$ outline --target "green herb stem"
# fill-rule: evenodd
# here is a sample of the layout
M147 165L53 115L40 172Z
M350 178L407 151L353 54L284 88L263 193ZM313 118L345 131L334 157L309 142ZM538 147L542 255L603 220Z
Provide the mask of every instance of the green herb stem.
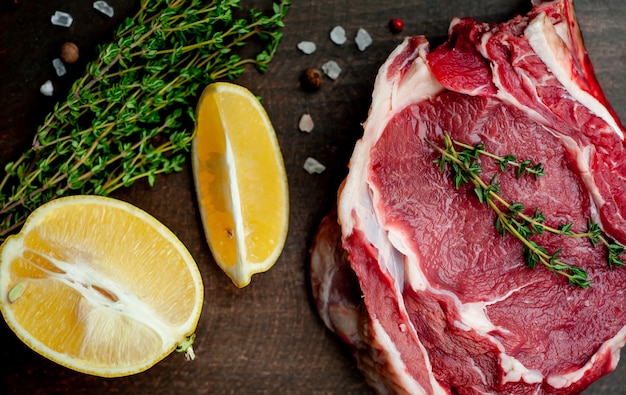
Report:
M499 196L499 188L494 188L494 184L487 185L478 175L479 171L475 166L472 171L469 165L459 158L459 154L453 147L452 141L447 134L445 140L446 149L441 148L429 140L425 141L441 154L444 161L456 165L455 169L464 173L464 179L474 184L476 193L480 201L490 207L497 214L498 229L506 231L522 242L525 247L527 266L534 268L535 263L539 262L552 272L566 277L570 284L584 288L589 287L590 283L585 272L581 269L565 264L557 259L555 255L548 254L545 249L541 248L536 244L520 233L519 228L513 225L511 216L508 212L512 206ZM522 213L516 212L523 219L527 219L534 224L539 224L545 228L542 223L538 223ZM506 208L507 212L500 209L498 202ZM530 261L528 257L535 257ZM474 149L473 146L467 149Z
M262 73L273 58L282 38L283 21L290 4L290 0L280 0L263 10L241 8L240 0L227 0L203 2L198 0L142 0L137 14L121 22L111 43L100 46L98 58L88 64L84 75L74 83L65 99L57 103L38 128L31 148L11 162L4 164L4 174L0 174L0 242L20 227L30 212L40 205L56 197L71 194L108 194L142 179L153 185L157 175L181 170L189 152L195 119L195 106L204 86L220 79L235 79L244 72L246 65L253 65ZM243 56L238 49L254 42L258 52Z
M449 135L444 134L444 148L427 139L426 143L441 155L435 162L443 173L448 164L451 169L451 175L457 190L462 185L469 183L473 184L475 194L480 201L492 209L496 215L495 228L503 238L507 232L522 242L525 262L531 270L538 262L555 274L566 277L570 284L583 288L589 287L591 283L584 269L564 263L558 257L560 249L551 254L545 249L529 238L533 235L540 235L546 232L566 237L588 238L593 246L602 243L608 250L607 262L610 268L626 265L619 257L626 251L624 247L605 236L598 225L589 220L587 222L587 232L575 233L571 231L572 223L563 224L557 228L545 225L545 215L536 208L532 216L524 213L525 207L521 202L509 202L502 198L496 172L488 184L481 178L482 166L477 162L478 156L485 156L495 160L502 171L506 171L506 166L513 166L517 168L517 179L526 173L536 178L545 174L541 164L534 164L529 160L518 161L513 155L507 155L502 157L484 150L484 145L471 146L451 139ZM462 147L463 151L456 151L455 146Z
M506 171L506 164L517 168L518 172L517 174L518 178L525 173L531 174L535 177L545 175L541 163L536 164L531 166L532 162L528 160L524 160L520 162L517 162L517 158L511 155L506 155L503 157L496 155L483 149L482 143L475 147L455 140L450 140L452 144L456 145L470 151L475 151L477 154L486 156L495 160L500 167L502 171Z

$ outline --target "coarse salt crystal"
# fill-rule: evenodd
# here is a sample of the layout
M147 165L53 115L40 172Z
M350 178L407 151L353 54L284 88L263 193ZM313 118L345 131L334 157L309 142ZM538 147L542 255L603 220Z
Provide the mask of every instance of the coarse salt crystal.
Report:
M57 75L58 76L60 77L65 75L67 71L65 66L62 60L58 58L54 58L52 62L54 68Z
M93 8L105 15L109 17L113 17L114 15L114 9L105 1L95 1L93 4Z
M314 42L308 41L302 41L297 44L297 48L306 55L314 53L316 49L316 45Z
M73 24L73 19L71 15L67 13L60 11L55 11L55 12L51 17L51 22L53 25L65 27L69 27Z
M304 166L303 166L306 171L311 174L315 173L319 174L325 171L326 167L320 163L320 162L315 159L311 157L308 157L305 161Z
M357 32L357 34L355 38L355 42L357 46L360 51L363 51L373 43L373 41L371 37L368 32L364 29L363 28L359 28Z
M345 29L341 26L336 26L331 30L330 35L330 37L331 41L338 45L343 45L347 40Z
M54 87L51 81L49 80L47 80L42 86L41 84L40 91L41 93L46 96L52 96L54 92Z
M299 127L300 131L307 133L309 133L312 131L314 127L314 123L312 118L310 114L303 114L300 119L299 122Z
M339 76L342 70L341 69L337 62L330 60L322 65L322 70L327 76L333 80L336 80Z

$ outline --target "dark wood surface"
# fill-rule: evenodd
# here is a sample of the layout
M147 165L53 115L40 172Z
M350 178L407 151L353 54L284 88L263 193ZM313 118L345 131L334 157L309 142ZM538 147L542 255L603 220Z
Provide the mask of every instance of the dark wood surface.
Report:
M4 380L0 386L2 394L371 394L340 341L325 329L314 311L307 282L308 249L319 220L332 205L355 141L361 134L361 124L366 118L372 86L378 67L404 35L424 34L436 41L444 37L452 16L471 16L483 21L502 21L529 5L525 1L495 0L456 0L452 1L398 0L389 3L376 0L295 0L286 19L285 38L268 72L263 75L251 70L237 81L262 97L279 136L290 185L291 216L288 239L282 257L269 272L255 276L248 287L238 290L216 266L206 245L196 207L191 173L188 164L181 173L159 177L153 189L141 182L115 196L135 204L159 218L181 238L198 262L206 286L206 300L198 330L196 361L187 363L180 354L171 355L143 374L117 379L102 379L73 372L41 358L18 341L3 322L0 326ZM87 0L23 0L17 9L8 6L12 0L0 4L0 167L28 147L38 124L59 97L47 98L39 94L39 86L47 79L53 79L62 93L82 71L86 61L94 56L94 45L108 39L117 22L134 9L135 1L109 0L117 15L111 19L96 14ZM626 3L621 0L576 0L576 8L586 43L602 86L623 122L626 118L626 22ZM301 90L297 79L305 67L318 67L332 58L344 69L337 82L326 79L320 91L312 93ZM66 39L79 43L83 60L71 67L69 76L56 78L50 62ZM585 395L626 394L626 362L613 373L593 385ZM75 24L69 29L52 26L48 19L56 9L74 14ZM371 33L375 44L360 53L352 41L359 26ZM325 173L311 176L301 168L307 156L315 157L328 167ZM328 32L340 23L348 33L349 43L339 47L329 41ZM302 113L311 113L316 127L309 135L297 130L298 119ZM404 19L406 26L402 35L391 34L386 23L395 16ZM295 47L302 40L316 41L318 50L307 57Z

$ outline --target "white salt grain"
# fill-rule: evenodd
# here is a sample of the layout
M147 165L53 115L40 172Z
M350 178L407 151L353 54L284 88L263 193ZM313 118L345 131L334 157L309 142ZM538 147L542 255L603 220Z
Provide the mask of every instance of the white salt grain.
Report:
M113 17L114 15L114 9L105 1L95 1L93 4L93 8L105 15L109 17Z
M297 48L306 55L314 53L316 49L316 45L314 42L308 41L301 41L301 42L297 44Z
M60 77L65 75L67 71L65 66L62 60L58 58L54 58L52 62L54 68L57 75L58 76Z
M52 96L54 92L54 87L51 81L49 80L47 80L42 86L41 84L40 91L41 93L46 96Z
M336 26L331 30L330 34L330 38L332 42L338 45L343 45L347 40L345 29L341 26Z
M355 42L357 46L360 51L363 51L373 43L373 41L371 37L368 32L364 29L363 28L359 28L357 32L357 34L355 38Z
M69 27L73 24L73 19L71 15L67 13L60 11L55 11L55 12L51 17L51 22L53 25L65 27Z
M314 174L315 173L319 174L325 171L326 167L320 163L320 162L315 159L311 157L308 157L305 161L303 168L310 174Z
M300 119L299 122L299 127L300 131L307 133L309 133L312 131L314 127L314 123L312 118L310 114L303 114Z
M342 71L340 67L335 61L331 60L322 65L322 70L327 76L333 80L336 80L339 76L341 72Z

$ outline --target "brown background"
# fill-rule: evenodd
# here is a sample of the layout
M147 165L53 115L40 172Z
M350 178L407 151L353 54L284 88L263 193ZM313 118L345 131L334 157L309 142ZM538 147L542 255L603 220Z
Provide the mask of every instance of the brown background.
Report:
M291 214L289 235L283 254L271 272L255 276L248 288L238 290L216 266L206 245L197 212L189 165L181 173L159 177L153 189L142 182L115 195L152 213L174 231L188 247L198 263L205 282L206 300L198 330L196 362L186 363L181 355L172 355L145 373L121 379L102 379L75 373L45 360L20 343L4 323L0 323L1 358L5 365L0 393L19 394L366 394L370 393L345 348L322 325L313 308L307 283L308 249L317 224L332 204L338 186L344 175L353 144L361 133L360 123L366 119L372 84L378 68L403 35L425 34L436 42L444 36L452 16L471 16L483 21L502 21L527 5L526 1L495 0L467 1L397 0L391 3L377 0L295 0L286 19L285 38L267 74L263 75L251 70L237 81L262 96L281 143L290 185ZM133 9L136 1L108 0L117 12L113 19L103 17L91 9L92 0L24 0L16 10L6 6L13 0L0 0L0 57L0 167L28 147L38 124L92 56L94 45L107 40L119 20ZM588 49L601 83L622 120L626 120L626 22L626 3L622 0L576 0L576 8ZM321 90L310 94L299 89L298 76L305 67L316 67L333 58L344 69L338 81L325 80ZM70 67L70 76L56 78L50 62L66 39L77 42L81 48L82 61ZM586 391L586 395L626 393L626 363ZM76 18L70 29L52 26L48 19L56 9L68 12ZM371 34L375 43L364 52L357 51L352 39L360 26ZM315 157L328 167L322 175L309 175L301 167L307 156ZM340 47L329 42L328 32L339 23L347 30L349 42ZM310 135L299 132L296 123L304 112L312 114L316 127ZM50 99L39 94L39 86L48 78L58 85L58 94ZM404 19L406 27L402 35L391 35L386 22L395 16ZM311 55L304 55L295 48L300 40L316 41L319 50Z

